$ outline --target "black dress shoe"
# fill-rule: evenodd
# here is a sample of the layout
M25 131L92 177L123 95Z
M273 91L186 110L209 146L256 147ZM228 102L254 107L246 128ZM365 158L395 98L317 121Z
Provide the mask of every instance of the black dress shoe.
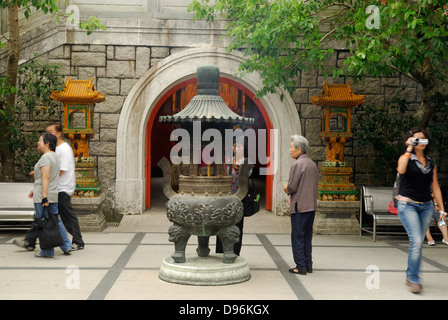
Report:
M307 273L308 272L304 269L301 269L293 268L288 270L290 271L288 272L295 274L306 275Z

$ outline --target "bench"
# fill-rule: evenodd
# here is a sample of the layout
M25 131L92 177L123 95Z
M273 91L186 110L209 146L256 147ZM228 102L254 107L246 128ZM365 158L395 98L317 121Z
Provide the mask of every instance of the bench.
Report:
M26 183L6 182L4 183L0 183L0 229L7 230L23 230L28 229L31 224L34 220L34 205L33 200L28 198L29 193L33 188L33 183Z
M403 226L397 214L389 213L388 210L389 205L393 198L393 187L371 187L363 186L361 190L360 221L360 232L364 231L373 234L373 241L376 241L376 234L406 234L405 230L401 232L385 231L378 231L377 226ZM363 227L363 212L373 217L373 225L372 229ZM432 218L430 226L435 226L436 224Z
M390 234L395 232L381 232L377 230L377 226L402 226L401 222L397 214L388 213L388 208L393 196L393 187L371 187L363 186L361 189L361 194L360 223L360 230L367 232L373 234L373 241L376 241L376 234ZM372 229L363 227L363 212L373 217L372 225Z

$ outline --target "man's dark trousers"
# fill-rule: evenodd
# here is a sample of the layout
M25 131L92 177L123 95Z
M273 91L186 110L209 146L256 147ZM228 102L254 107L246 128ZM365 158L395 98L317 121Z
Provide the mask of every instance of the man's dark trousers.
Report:
M315 215L315 211L309 211L311 212L297 213L291 214L291 228L292 226L291 238L294 261L296 264L296 268L301 270L306 269L312 269L312 247L313 225Z
M78 244L84 246L84 243L82 238L78 219L72 207L71 202L71 197L65 192L58 192L58 204L59 214L62 221L64 225L67 230L72 236L72 243Z

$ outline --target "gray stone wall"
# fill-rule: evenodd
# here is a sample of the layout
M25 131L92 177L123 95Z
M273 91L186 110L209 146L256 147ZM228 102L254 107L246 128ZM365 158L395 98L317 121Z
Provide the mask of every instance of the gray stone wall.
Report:
M90 143L90 154L97 163L97 174L100 179L103 188L103 192L107 195L105 203L102 207L108 219L113 220L119 218L114 211L114 201L116 166L116 145L117 129L121 110L124 101L132 87L139 79L156 61L167 57L173 50L167 47L120 46L109 45L62 45L38 57L41 62L49 63L58 65L61 76L65 79L69 77L73 79L85 79L92 78L96 90L106 95L106 101L96 105L94 120L95 134Z

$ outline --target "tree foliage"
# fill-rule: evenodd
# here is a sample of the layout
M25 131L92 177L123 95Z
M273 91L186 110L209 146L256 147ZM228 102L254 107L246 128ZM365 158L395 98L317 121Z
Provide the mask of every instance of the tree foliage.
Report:
M59 9L57 5L55 0L30 0L32 1L26 0L0 0L0 8L6 8L10 6L16 5L20 8L23 8L26 19L28 19L33 10L42 11L46 14L58 11Z
M417 121L411 112L408 104L405 99L400 98L397 94L392 100L392 103L385 107L370 105L363 106L361 111L357 113L353 129L356 139L356 143L364 150L365 160L364 165L368 180L367 185L393 185L396 175L397 158L403 153L404 145L404 133L409 131L409 129L417 125Z
M66 14L59 12L58 0L0 0L0 8L8 10L9 39L4 34L0 40L1 47L5 47L4 38L9 45L8 52L5 77L0 77L1 98L0 101L0 158L1 162L0 173L0 181L15 181L16 155L23 156L27 154L22 152L28 147L27 136L22 133L19 126L20 111L21 107L16 102L18 65L20 54L20 31L19 10L22 10L27 20L34 11L46 14L53 14L58 21L60 16L67 16L69 20L73 18L71 14ZM33 82L33 88L21 88L21 93L26 92L30 95L21 95L21 101L28 109L28 114L38 116L39 112L29 110L39 100L44 104L47 109L51 104L50 95L42 81L55 75L42 65L40 71L41 80L37 82ZM79 27L87 32L88 35L97 30L105 28L97 17L92 17L87 21L79 21ZM41 96L42 93L48 94L48 97ZM43 76L44 72L50 72Z
M277 87L284 87L291 95L297 85L297 70L317 70L324 75L352 77L361 80L367 76L376 77L387 77L395 75L400 72L410 76L422 85L423 91L422 103L416 115L420 124L426 127L436 107L431 102L431 96L437 93L445 94L448 92L446 67L448 59L448 16L445 10L446 0L389 0L383 1L361 0L305 0L301 1L279 0L217 0L212 3L208 0L193 0L188 10L195 12L195 18L213 21L221 15L230 21L227 26L226 36L230 38L229 50L242 50L247 59L240 66L241 74L257 71L262 75L264 87L258 95L274 92ZM328 69L326 62L333 55L335 47L348 50L350 54L342 65Z
M39 158L39 154L36 150L36 145L39 135L42 131L50 122L61 122L61 113L60 104L50 98L52 91L59 91L63 89L63 82L58 73L58 65L44 64L32 60L19 69L19 75L20 83L16 91L17 99L14 109L0 115L0 123L8 123L8 130L7 134L8 138L0 142L0 149L7 149L15 151L15 164L18 165L19 171L22 175L26 175L32 168ZM25 130L25 122L27 122L27 129Z
M356 142L360 147L364 149L366 171L368 179L367 184L372 185L392 185L395 180L396 174L397 159L403 154L405 137L410 128L417 126L417 120L412 112L408 102L404 99L400 98L399 93L392 99L392 103L384 107L369 105L363 106L361 111L356 114L353 130L356 137ZM448 101L439 94L438 94L432 97L434 105L436 106L434 115L428 126L430 134L431 142L429 149L429 156L435 159L437 165L440 171L446 171L448 167L445 160L448 156L448 129L445 124L448 123Z

